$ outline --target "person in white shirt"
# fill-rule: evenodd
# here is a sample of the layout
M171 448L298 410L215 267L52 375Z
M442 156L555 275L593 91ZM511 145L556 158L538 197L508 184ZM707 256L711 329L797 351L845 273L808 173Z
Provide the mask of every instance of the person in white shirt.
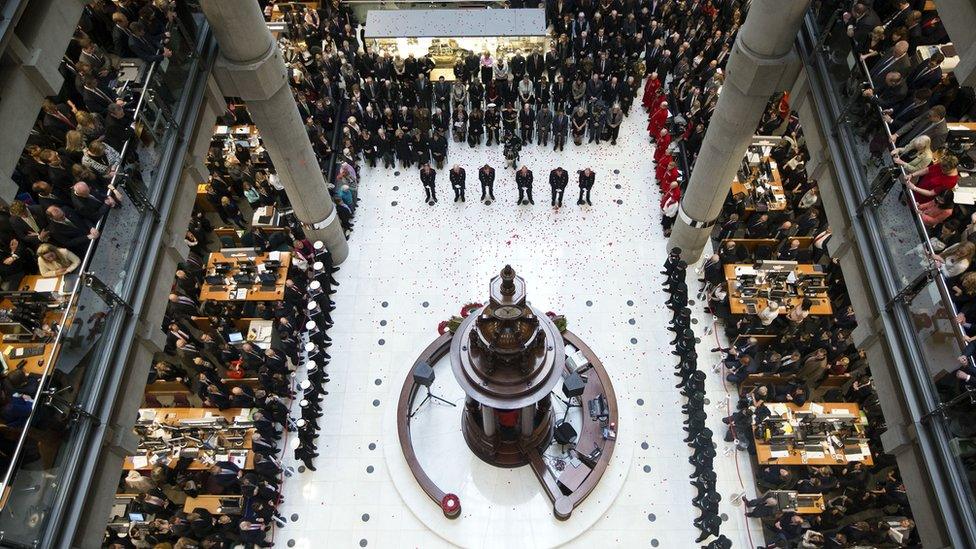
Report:
M757 313L757 317L764 327L770 326L780 314L780 306L777 302L769 301L766 307Z

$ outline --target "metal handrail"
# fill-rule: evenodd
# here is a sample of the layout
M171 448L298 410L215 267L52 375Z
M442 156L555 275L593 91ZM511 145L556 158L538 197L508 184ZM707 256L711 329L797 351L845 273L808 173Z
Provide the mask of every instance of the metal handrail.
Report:
M111 210L109 208L96 223L95 229L99 231L99 237L89 241L85 253L77 270L78 275L70 292L67 297L67 304L58 325L58 330L49 353L45 358L46 367L39 382L37 391L33 396L33 404L24 426L19 435L17 445L10 460L10 465L4 473L2 482L0 482L0 494L7 490L18 468L18 463L25 445L27 435L38 408L42 396L49 387L51 375L53 373L55 361L59 357L64 333L69 326L69 319L77 305L81 289L86 279L91 273L87 271L95 254L96 246ZM145 84L140 92L133 115L132 125L134 126L143 107L145 98L150 90L150 83L158 63L152 62L144 78ZM108 185L109 189L115 189L121 172L125 169L126 157L131 151L130 144L137 138L133 135L128 138L119 152L119 162ZM0 502L0 509L8 503L10 498L2 498Z
M958 312L951 298L947 299L949 295L947 282L941 269L932 269L931 274L939 289L945 305L951 315L953 331L961 351L966 345L966 340L963 332L958 323L954 320ZM912 192L904 192L913 213L912 220L925 251L929 255L936 254L933 245L921 217L917 200ZM880 105L875 105L874 113L878 118L885 134L888 156L894 159L895 145L890 141L893 134L889 125L885 120L883 110ZM874 90L875 85L865 62L854 48L853 40L851 40L852 52L855 56L858 68L862 73L867 84ZM898 173L897 179L903 184L907 186L909 178L903 166L893 163ZM830 31L823 29L817 29L822 33ZM855 101L856 97L850 100Z

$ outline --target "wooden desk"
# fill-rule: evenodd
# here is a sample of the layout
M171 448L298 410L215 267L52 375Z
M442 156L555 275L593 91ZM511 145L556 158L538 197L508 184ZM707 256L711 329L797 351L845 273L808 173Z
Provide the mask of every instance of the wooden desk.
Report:
M279 7L283 4L275 4L272 9L270 20L272 22L280 21L284 20L284 14ZM295 5L294 9L298 9L301 5L310 9L314 10L319 7L319 2L287 2L286 5Z
M236 284L225 285L218 289L206 283L202 286L200 296L201 301L205 300L226 301L277 301L283 299L284 293L284 284L287 276L291 258L290 252L278 252L281 263L277 271L277 280L273 290L265 290L263 286L255 285L248 287L247 295L241 300L236 298ZM209 257L207 265L207 273L211 273L217 263L232 263L232 268L227 275L228 279L237 273L236 264L240 261L249 260L257 264L261 264L268 260L270 254L276 252L256 254L252 252L243 252L226 255L222 252L212 252Z
M830 299L825 292L814 297L793 295L787 297L781 300L780 315L785 314L792 308L799 306L805 297L809 298L813 303L809 314L816 315L832 315L832 309ZM743 264L727 264L725 268L725 277L728 283L729 292L728 297L731 313L737 315L744 315L749 314L745 303L739 302L743 299L737 285L736 267L751 268L753 265ZM805 275L818 273L812 264L798 264L794 270L797 275ZM768 300L760 295L753 298L756 303L757 312L765 308Z
M227 495L202 495L197 497L189 497L184 501L183 510L186 513L190 513L199 508L204 508L212 514L217 515L226 514L221 511L220 499L236 499L241 506L243 501L243 496Z
M767 183L771 190L773 199L768 202L768 211L785 211L788 205L780 173L774 161L767 157L763 160L770 161L773 178ZM742 194L752 197L752 189L751 184L759 174L758 167L752 169L753 175L745 184L738 181L738 177L731 182L731 192L733 195ZM754 202L745 206L745 211L748 213L758 211ZM751 187L746 187L748 183Z
M57 350L53 342L43 342L35 340L26 342L0 342L0 349L9 367L14 370L21 361L25 361L23 368L27 374L42 375L55 363ZM17 291L24 292L35 292L40 282L56 281L55 295L63 295L65 282L64 277L42 277L38 275L27 275L20 282ZM43 318L43 323L52 326L60 324L65 312L62 307L48 309ZM43 347L42 353L28 357L18 358L12 355L19 349L34 348L39 346ZM14 306L9 297L0 300L0 308L9 309ZM70 314L68 320L69 325L73 314ZM74 284L70 281L69 286ZM66 289L70 291L70 287Z
M772 458L770 444L756 437L753 432L756 449L756 457L759 465L766 465L775 464L789 466L800 466L845 465L851 462L841 453L835 456L824 451L824 457L807 457L805 460L803 454L790 445L789 456L777 458ZM773 403L767 404L774 416L784 413L790 417L797 412L810 410L811 404L817 404L823 407L825 414L833 410L844 410L856 416L855 424L862 428L868 424L867 420L856 403L812 403L808 402L801 406L790 403ZM867 467L874 464L872 455L867 454L862 461Z
M225 417L229 424L233 423L235 417L241 414L242 408L230 408L222 411L215 408L144 408L141 410L154 410L156 414L154 422L163 424L176 425L182 420L193 419L201 419L207 417L208 413L213 416ZM123 470L130 470L151 471L154 465L152 463L139 467L133 462L133 456L126 456L123 465ZM251 437L255 429L251 428L246 431L241 449L251 449ZM211 467L195 459L187 469L194 470L203 470ZM253 469L254 459L254 452L248 451L244 470ZM150 457L150 453L146 452L143 456ZM169 465L174 464L175 460L171 459Z
M822 514L825 508L825 499L823 494L816 494L818 497L812 500L809 505L798 505L796 509L796 513L802 515ZM814 494L810 494L808 495L813 496Z

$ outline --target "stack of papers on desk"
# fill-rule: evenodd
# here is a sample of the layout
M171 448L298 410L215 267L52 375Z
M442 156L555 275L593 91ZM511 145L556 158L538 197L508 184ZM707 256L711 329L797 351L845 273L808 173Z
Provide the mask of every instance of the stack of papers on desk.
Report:
M213 133L219 135L223 134L227 134L230 132L230 128L228 126L222 125L217 125Z
M59 277L48 277L39 279L35 284L34 291L37 292L55 292L59 290L61 278Z
M143 455L137 455L131 457L132 466L136 469L143 469L149 466L149 460L147 456Z
M821 459L825 457L825 453L823 451L813 450L811 451L809 450L804 453L808 459Z
M242 300L246 299L247 295L248 292L246 288L240 288L235 291L234 294L233 298L238 300Z
M782 450L778 451L770 451L770 457L773 458L785 458L790 456L790 454L789 450Z
M280 261L281 259L281 252L277 251L271 251L268 255L268 260L273 261Z
M818 414L819 415L823 413L824 409L820 404L814 403L810 403L809 407L809 411L812 413Z
M155 409L149 408L140 409L138 413L139 414L138 421L153 421L156 417L157 413Z
M237 135L246 135L250 133L250 128L247 126L240 126L234 129L234 133Z

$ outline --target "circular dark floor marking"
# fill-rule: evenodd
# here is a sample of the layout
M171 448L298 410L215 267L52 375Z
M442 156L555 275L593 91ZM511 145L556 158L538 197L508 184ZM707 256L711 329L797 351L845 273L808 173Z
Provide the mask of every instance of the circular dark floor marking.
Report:
M620 189L623 187L619 184L616 184L615 187L616 189Z
M636 320L632 318L628 320L628 322L630 325L634 325L636 324Z
M397 206L398 204L398 202L396 201L392 201L391 204L391 206Z
M400 176L401 174L401 172L397 170L398 171L394 171L394 175L396 176Z
M615 174L620 174L619 169L614 169L613 172Z
M658 547L659 543L659 541L655 538L656 539L652 539L651 542L650 541L652 547Z
M637 344L638 340L635 338L631 338L630 342L633 344Z
M617 199L616 202L618 205L622 205L623 202L622 199Z
M645 401L641 398L638 398L636 401L637 405L639 406L643 406L644 402Z
M694 318L692 318L690 322L691 322L692 325L694 325L698 324L698 319Z
M628 306L632 306L634 305L634 301L632 300L628 300L627 303Z
M710 404L710 400L706 398L703 400L703 404L705 405L709 405Z
M393 186L392 190L394 191L398 191L399 189L399 187L397 186Z
M378 344L382 346L383 345L385 344L385 339L379 339L378 342Z
M366 472L370 474L374 472L374 466L370 465L366 467Z
M364 522L368 522L370 518L370 515L366 513L365 513L361 516L361 520Z
M292 522L296 522L298 520L299 516L297 513L293 513L290 517L290 518Z
M380 400L376 399L375 398L372 402L372 403L374 407L378 407L380 404Z
M368 446L369 450L375 450L376 446L378 446L374 443L370 443Z
M701 338L696 336L695 341L696 344L701 343Z
M641 444L641 448L644 450L646 450L649 448L649 444L646 442L642 442Z
M722 513L719 517L723 520L721 521L728 521L729 519L728 515L726 513Z
M648 473L652 470L651 469L650 465L646 465L643 467L643 471L646 473Z
M688 300L688 305L692 306L695 305L695 300L691 299Z
M593 302L590 300L586 301L586 303L588 307L593 305Z
M294 539L289 539L287 542L287 546L290 547L294 547L296 543Z
M647 517L650 522L652 522L656 521L656 515L652 513L649 513Z
M367 545L367 541L364 537L364 539L361 539L359 542L360 547L366 547Z
M381 306L385 308L389 305L387 301L383 301L381 304Z
M381 320L380 323L381 326L385 326L387 325L387 321L385 320Z
M429 307L429 302L425 301L422 303L422 307L426 308Z
M374 381L375 385L377 385L378 386L382 384L382 380L378 378Z
M306 469L304 465L301 465L300 467L299 465L297 469L299 473L301 473L305 472Z

